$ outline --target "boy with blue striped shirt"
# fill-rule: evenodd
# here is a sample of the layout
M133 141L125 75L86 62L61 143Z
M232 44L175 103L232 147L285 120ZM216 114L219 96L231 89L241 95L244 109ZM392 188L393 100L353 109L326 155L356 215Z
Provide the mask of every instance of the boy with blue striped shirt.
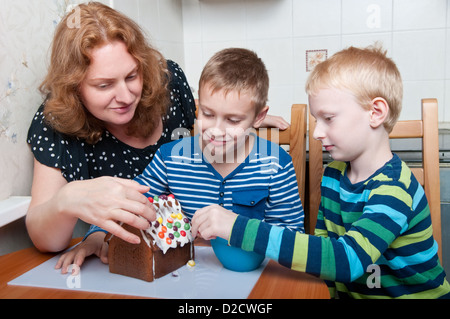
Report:
M433 238L430 213L424 190L405 163L390 150L389 135L400 114L403 89L400 74L395 64L380 48L374 47L359 49L351 47L338 53L315 67L308 79L306 89L309 96L310 110L317 122L314 135L335 160L325 170L321 185L321 202L314 236L287 231L260 221L229 213L206 214L200 211L192 218L193 234L199 233L206 239L217 236L228 239L230 245L263 254L292 269L317 275L327 281L333 298L450 298L450 286L437 254L438 248Z
M168 143L160 147L143 173L134 179L141 184L150 186L150 191L144 195L148 197L172 193L180 203L187 216L191 219L196 211L204 211L212 214L230 211L296 232L304 233L304 215L295 173L291 157L279 145L258 137L252 132L253 128L261 125L268 111L267 102L269 83L268 73L263 62L254 52L239 48L229 48L216 53L205 66L200 79L199 92L198 119L196 125L197 135ZM89 235L103 230L93 224L85 236L83 249L90 253L95 252L106 262L106 247L103 243L102 237ZM80 252L80 256L70 258L84 258L85 254Z
M269 79L264 63L254 52L239 48L229 48L216 53L205 66L199 82L198 118L196 124L199 134L163 145L155 154L154 158L142 174L134 179L141 184L150 186L150 191L145 195L152 196L171 192L180 203L187 216L191 218L197 210L212 211L231 211L244 216L260 220L295 231L304 232L304 216L294 169L291 157L278 145L252 134L253 127L259 127L264 119L268 109L266 105L269 85Z

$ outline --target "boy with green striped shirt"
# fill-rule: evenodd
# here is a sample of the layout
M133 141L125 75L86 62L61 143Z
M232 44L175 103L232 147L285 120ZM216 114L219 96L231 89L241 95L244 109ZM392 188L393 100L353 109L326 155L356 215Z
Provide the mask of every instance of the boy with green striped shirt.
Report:
M437 254L438 248L433 238L430 213L424 190L405 163L390 149L389 134L399 117L403 92L401 76L395 64L380 48L374 47L359 49L351 47L338 53L316 67L310 75L306 85L311 112L316 120L315 138L321 141L334 160L325 170L321 186L321 201L315 235L302 234L230 213L217 212L208 214L196 213L192 221L194 234L198 232L206 239L217 237L228 238L230 245L265 255L292 269L313 274L325 279L334 298L450 298L450 288Z

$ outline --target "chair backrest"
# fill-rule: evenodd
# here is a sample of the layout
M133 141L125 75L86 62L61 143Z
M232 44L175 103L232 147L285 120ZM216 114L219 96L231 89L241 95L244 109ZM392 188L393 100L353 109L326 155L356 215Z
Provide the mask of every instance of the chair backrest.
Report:
M439 250L438 254L442 262L442 250L440 196L439 153L438 118L438 104L436 99L422 99L422 118L418 120L398 121L390 135L390 139L418 138L422 140L422 166L410 168L417 180L424 188L429 205L431 215L433 230L433 236L439 246ZM309 233L314 233L321 198L320 189L321 180L324 168L321 142L312 137L315 126L315 120L309 112L309 157L308 180L308 196L309 198L308 211L305 215L305 226Z
M273 128L260 128L256 129L257 135L261 137L276 143L282 146L287 146L289 149L289 154L291 155L293 163L295 169L300 198L305 209L305 198L306 194L305 190L306 178L306 143L307 121L307 108L306 104L293 104L291 108L291 123L289 128L283 131ZM198 105L198 101L196 99L196 105Z

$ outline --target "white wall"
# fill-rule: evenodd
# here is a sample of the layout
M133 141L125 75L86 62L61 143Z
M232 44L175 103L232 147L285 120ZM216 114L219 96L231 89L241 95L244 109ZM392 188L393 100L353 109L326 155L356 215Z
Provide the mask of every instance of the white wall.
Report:
M420 116L420 98L435 97L439 100L439 118L441 122L450 122L450 31L450 0L243 0L182 0L183 8L183 22L186 72L191 85L196 89L202 67L214 52L229 46L240 46L255 50L264 60L269 71L271 83L269 98L272 112L288 118L290 105L294 103L307 103L307 98L304 92L304 84L308 74L306 67L306 51L311 50L327 50L328 56L348 46L365 46L380 40L400 69L404 82L404 111L400 119L416 118Z
M32 157L26 143L27 130L33 115L42 100L37 88L45 73L47 52L55 26L65 11L66 5L65 1L44 1L26 0L16 1L0 0L0 63L0 200L13 195L29 195L32 173Z
M349 45L365 46L377 40L382 41L389 54L397 63L403 76L405 87L405 103L402 119L417 118L420 113L420 98L435 97L439 100L439 120L450 124L450 0L102 0L138 21L148 33L151 41L167 57L181 64L193 89L198 90L198 79L203 66L213 53L223 48L233 46L247 47L256 51L265 61L269 71L271 81L270 96L271 113L281 115L288 119L290 104L308 102L303 88L307 73L306 51L327 50L328 56ZM65 11L67 4L82 2L84 0L22 0L18 1L0 0L0 201L10 196L29 195L32 176L32 156L26 143L26 136L30 120L43 98L36 89L46 73L48 51L55 27Z
M176 61L184 68L184 64L183 25L181 0L114 0L114 8L124 13L138 22L147 34L152 45L162 52L166 58Z
M26 142L27 131L32 118L43 99L37 88L45 76L50 53L49 49L56 26L71 4L86 2L86 0L22 0L18 1L0 0L0 160L0 201L13 196L29 195L31 190L33 157ZM167 57L179 62L184 68L183 38L181 4L180 0L101 0L106 4L117 8L134 18L148 31L152 41Z
M69 1L63 0L22 0L18 1L0 0L0 141L0 201L11 196L29 195L31 187L33 158L26 142L27 133L32 117L43 100L37 88L43 79L46 73L48 57L50 53L49 49L55 28L57 24L65 13L68 4L84 2L80 0ZM103 0L103 2L109 4L109 0Z

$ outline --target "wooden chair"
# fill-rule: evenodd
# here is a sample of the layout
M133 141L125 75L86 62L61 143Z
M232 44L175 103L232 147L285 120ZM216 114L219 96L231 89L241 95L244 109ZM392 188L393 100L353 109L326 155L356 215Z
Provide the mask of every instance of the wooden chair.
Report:
M261 128L256 130L258 135L259 136L277 143L282 146L285 145L289 147L289 153L292 158L293 164L295 169L300 198L305 210L306 182L306 143L307 121L307 108L306 104L293 104L291 108L291 122L290 126L287 130L283 131L276 129L269 129Z
M411 169L417 180L424 188L427 199L429 204L433 229L433 236L439 246L438 254L442 261L441 213L440 204L440 186L439 163L438 110L438 104L436 99L422 99L422 119L418 120L398 121L390 135L391 139L419 138L422 139L422 163L421 167L415 167ZM305 213L305 227L312 235L314 232L321 198L320 189L320 184L324 168L321 142L312 137L315 126L315 120L309 112L309 157L308 180L308 213Z
M263 128L256 129L257 135L270 141L275 142L282 146L289 146L289 154L291 155L296 174L297 182L299 190L299 194L305 210L306 208L305 204L306 168L306 142L307 120L307 108L306 104L293 104L291 108L291 126L286 130L282 131L277 129ZM196 99L196 105L198 105L198 101Z

